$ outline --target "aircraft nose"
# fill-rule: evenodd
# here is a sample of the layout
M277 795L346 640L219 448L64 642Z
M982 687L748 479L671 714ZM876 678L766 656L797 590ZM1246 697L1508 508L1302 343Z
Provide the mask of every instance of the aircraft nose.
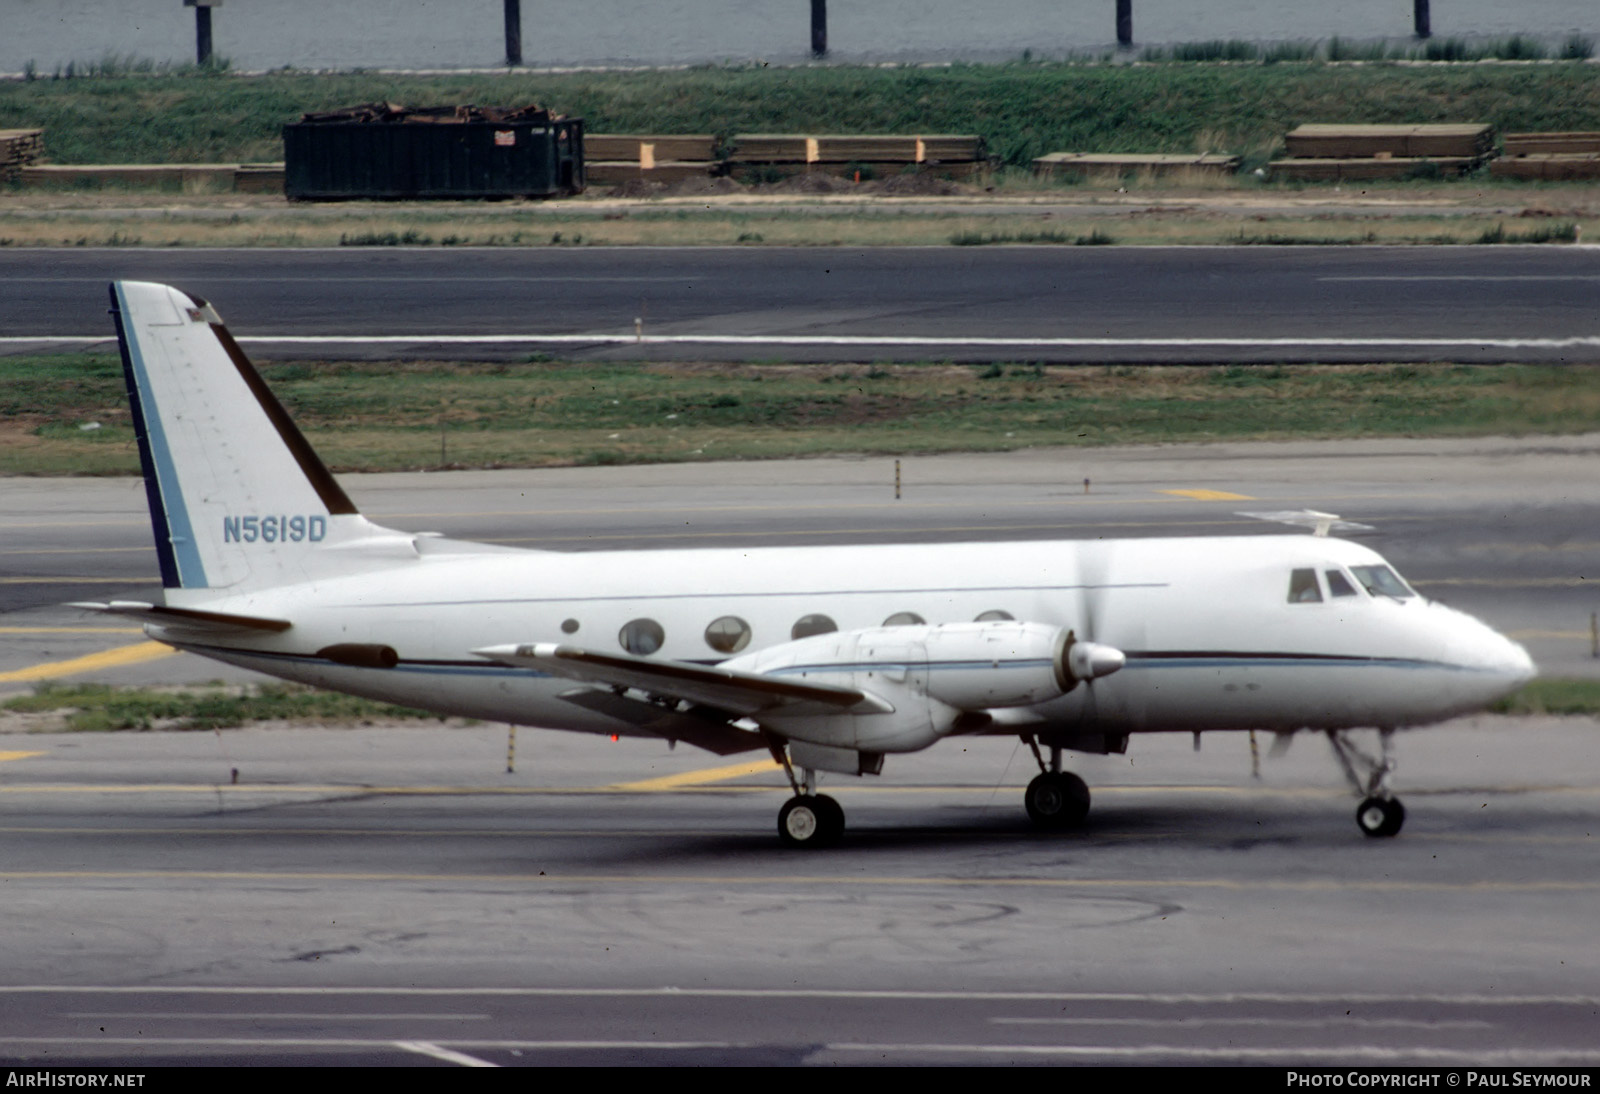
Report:
M1503 681L1504 693L1509 693L1537 676L1537 668L1527 650L1520 644L1475 619L1471 619L1469 624L1457 631L1457 641L1467 648L1461 650L1463 663L1475 665ZM1463 624L1471 617L1462 617Z

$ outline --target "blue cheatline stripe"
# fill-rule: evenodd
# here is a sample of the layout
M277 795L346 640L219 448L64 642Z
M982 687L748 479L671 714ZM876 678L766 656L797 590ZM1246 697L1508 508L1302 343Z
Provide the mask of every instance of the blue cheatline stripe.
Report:
M180 483L167 438L155 405L147 368L129 317L129 310L121 281L114 284L117 301L119 335L124 351L124 364L130 375L129 392L134 411L144 426L141 447L142 464L151 501L151 514L157 549L161 560L164 587L207 588L208 583L183 496Z

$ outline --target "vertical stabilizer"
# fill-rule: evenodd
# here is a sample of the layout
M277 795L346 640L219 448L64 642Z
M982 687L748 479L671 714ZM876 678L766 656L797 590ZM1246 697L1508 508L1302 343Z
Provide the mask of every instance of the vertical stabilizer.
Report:
M394 540L398 535L368 523L359 513L207 303L165 285L130 281L112 283L111 294L164 586L170 589L243 590L293 582L350 568L332 548L372 537Z

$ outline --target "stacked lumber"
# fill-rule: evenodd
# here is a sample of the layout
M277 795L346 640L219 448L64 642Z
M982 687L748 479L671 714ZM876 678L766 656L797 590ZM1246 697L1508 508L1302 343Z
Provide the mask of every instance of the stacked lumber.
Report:
M1600 178L1600 132L1546 132L1506 134L1504 140L1504 156L1491 164L1491 173L1497 177L1527 179L1572 180Z
M717 172L722 165L715 157L715 137L702 134L676 135L638 135L584 134L584 156L586 181L593 185L617 185L634 180L674 182L693 177L707 177Z
M98 185L108 183L137 187L179 185L190 192L283 192L284 164L146 164L124 165L34 165L19 169L23 183L52 183L60 185L88 182Z
M1286 134L1285 141L1289 158L1389 158L1484 157L1493 150L1492 126L1481 124L1367 125L1306 124Z
M847 176L857 171L873 176L925 171L955 178L971 177L987 166L985 145L982 136L957 134L911 135L828 135L744 134L733 137L732 168L759 168L764 173L784 174L811 171Z
M43 153L42 129L0 129L0 180L9 180L17 178L21 169L35 162Z
M1295 180L1360 180L1407 177L1426 172L1461 173L1478 165L1493 152L1493 129L1486 124L1374 125L1310 124L1300 126L1285 136L1288 157L1268 164L1274 177Z
M283 193L285 182L285 164L277 163L240 164L233 172L233 191L239 193Z
M1121 175L1135 172L1157 176L1180 175L1186 173L1221 175L1237 173L1242 158L1216 153L1189 153L1167 154L1058 152L1033 159L1034 172L1041 177L1079 177L1097 174Z

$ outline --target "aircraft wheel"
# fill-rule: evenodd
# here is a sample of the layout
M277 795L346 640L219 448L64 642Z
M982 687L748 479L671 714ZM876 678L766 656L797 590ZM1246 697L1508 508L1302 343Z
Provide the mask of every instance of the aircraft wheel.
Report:
M1392 837L1400 831L1405 819L1405 809L1398 799L1384 799L1369 797L1359 805L1356 814L1357 824L1367 837Z
M823 795L800 795L790 799L780 810L778 824L779 837L785 845L792 847L825 847L835 845L842 836L845 825L844 811L833 798Z
M1070 772L1040 774L1030 783L1025 794L1025 804L1029 817L1037 827L1059 830L1078 826L1085 820L1090 807L1090 792L1083 780Z

